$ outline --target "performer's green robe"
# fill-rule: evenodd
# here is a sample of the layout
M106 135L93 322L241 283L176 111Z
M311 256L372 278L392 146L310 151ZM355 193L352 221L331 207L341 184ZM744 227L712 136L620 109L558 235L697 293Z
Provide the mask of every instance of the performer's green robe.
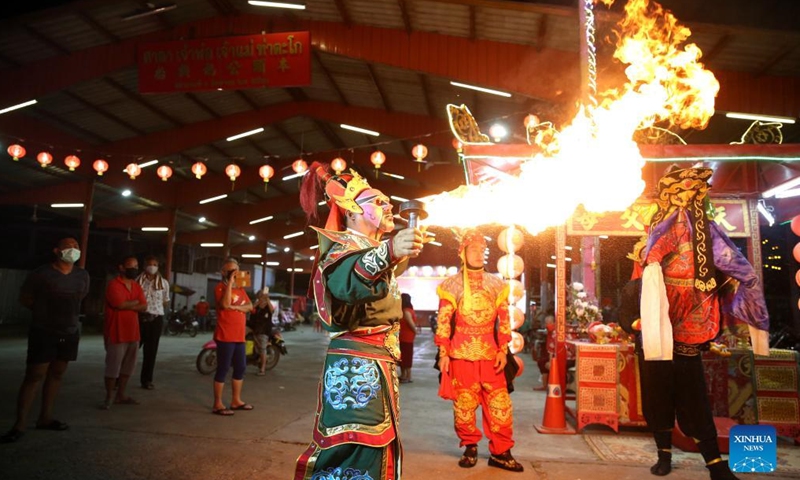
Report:
M295 480L355 480L400 479L402 454L397 426L399 419L399 390L395 364L399 357L398 327L402 314L400 295L394 275L396 259L392 258L390 241L378 242L355 233L318 230L320 241L320 262L312 277L312 287L323 327L333 333L329 347L318 392L318 403L312 442L297 462Z

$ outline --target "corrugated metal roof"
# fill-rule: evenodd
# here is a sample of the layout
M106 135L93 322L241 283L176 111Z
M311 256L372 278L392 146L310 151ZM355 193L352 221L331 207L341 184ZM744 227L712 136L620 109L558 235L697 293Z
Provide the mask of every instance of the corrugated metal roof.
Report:
M43 36L53 41L64 48L69 51L74 51L81 50L108 43L109 39L93 28L84 20L75 14L69 14L56 17L46 18L32 22L28 25Z
M429 1L415 1L406 3L406 4L412 27L415 30L438 33L460 37L469 37L470 31L470 19L469 6L463 5L447 4Z
M59 53L52 47L34 37L20 28L12 28L0 33L0 55L18 64L22 65L39 61L55 56Z
M220 116L225 116L252 110L252 107L235 91L226 90L228 91L202 92L198 92L194 95L204 104L210 108Z
M143 19L135 21L122 19L123 15L127 14L141 7L141 3L136 1L123 1L121 2L105 2L101 4L96 4L92 8L85 10L87 15L116 36L122 39L130 38L159 30L162 26L157 19Z
M475 17L476 37L495 41L528 45L536 45L539 32L543 20L546 16L540 13L515 11L482 7L477 7Z
M403 29L404 26L399 5L396 0L348 0L343 2L351 18L354 23L373 26L377 27Z

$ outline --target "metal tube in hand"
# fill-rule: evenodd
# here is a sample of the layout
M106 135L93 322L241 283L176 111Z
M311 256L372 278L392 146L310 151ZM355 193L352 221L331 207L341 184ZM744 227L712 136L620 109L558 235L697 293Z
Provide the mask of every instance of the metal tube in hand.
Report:
M418 200L410 200L399 204L399 215L403 218L407 220L409 228L416 228L418 225L418 220L427 218L428 215L424 208L425 208L424 203Z

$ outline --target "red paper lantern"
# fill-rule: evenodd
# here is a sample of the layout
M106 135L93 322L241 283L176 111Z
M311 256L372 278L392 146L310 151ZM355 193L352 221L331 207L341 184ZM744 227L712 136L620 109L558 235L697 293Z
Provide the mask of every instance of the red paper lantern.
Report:
M207 172L207 168L204 163L200 162L197 162L192 165L191 169L192 173L196 176L197 179L201 179L202 176Z
M241 173L241 169L235 164L230 164L225 168L225 172L228 177L229 177L231 181L235 181Z
M132 180L136 180L134 179L141 174L142 170L140 166L136 163L132 163L128 165L127 166L125 170Z
M292 167L293 171L299 174L306 172L308 170L308 166L306 162L302 159L297 159L292 163Z
M371 154L370 159L371 163L378 169L385 163L386 157L384 153L379 150L377 150Z
M109 167L108 163L104 160L102 159L98 159L93 162L93 168L98 174L98 176L102 176L104 172L108 171Z
M463 144L458 138L454 138L452 141L452 145L454 149L456 149L459 153L461 152L463 148Z
M43 168L52 163L53 159L52 155L48 152L40 152L37 156L37 161L40 163Z
M259 170L259 174L262 179L263 179L265 183L268 183L270 179L274 176L274 168L269 165L263 165Z
M415 158L417 162L422 162L426 157L428 153L427 147L421 144L418 144L412 148L412 154Z
M347 162L343 159L341 157L337 157L331 162L331 166L337 174L339 174L347 168Z
M70 171L74 171L80 164L81 162L79 158L74 155L70 155L65 158L64 162L67 167L68 167Z
M508 345L511 352L515 354L519 352L523 349L524 345L524 338L519 332L513 331L511 333L511 339Z
M793 256L796 261L800 262L800 243L797 243L793 249Z
M528 129L530 129L538 125L540 122L539 118L535 115L530 114L525 117L524 122L524 126Z
M791 229L794 234L798 236L800 236L800 215L797 215L792 219L791 224Z
M7 151L14 161L16 161L20 158L24 158L26 151L22 146L17 144L13 144L8 147Z
M173 172L172 168L166 165L162 165L156 170L157 174L162 180L162 181L166 181L172 176Z

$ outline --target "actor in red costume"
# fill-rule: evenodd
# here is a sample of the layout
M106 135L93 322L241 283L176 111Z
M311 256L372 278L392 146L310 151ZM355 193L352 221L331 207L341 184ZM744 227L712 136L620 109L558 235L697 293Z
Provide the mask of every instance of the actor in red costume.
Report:
M484 254L486 243L482 235L474 230L469 230L463 235L459 250L462 266L462 271L442 282L437 291L440 301L435 342L439 348L439 370L450 373L454 394L454 416L455 430L465 451L458 464L466 469L477 464L477 443L483 436L476 423L476 410L481 405L484 431L489 440L490 459L489 465L517 472L523 471L523 466L511 456L513 428L512 406L504 373L511 332L508 314L508 289L501 279L484 271Z

